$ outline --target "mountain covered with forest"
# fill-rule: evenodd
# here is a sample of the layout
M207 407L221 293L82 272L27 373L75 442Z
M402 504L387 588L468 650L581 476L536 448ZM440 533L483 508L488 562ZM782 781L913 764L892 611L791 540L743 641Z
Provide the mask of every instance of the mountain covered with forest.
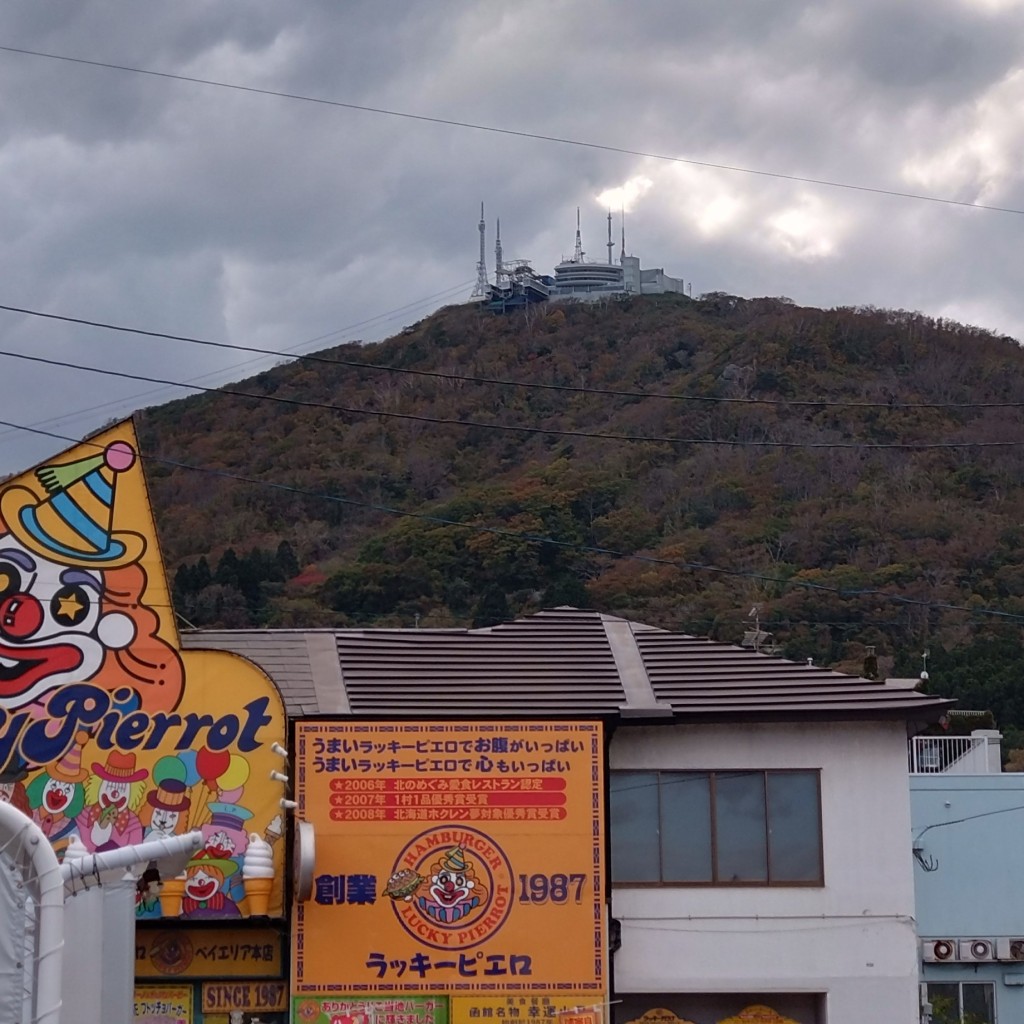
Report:
M342 345L283 364L224 390L144 410L136 419L177 612L187 625L232 627L411 626L430 628L487 624L565 603L733 643L760 628L764 647L848 671L917 676L926 661L933 689L995 713L1000 726L1024 747L1024 688L1018 678L1024 607L1024 355L1015 340L915 313L868 308L804 309L783 298L747 299L716 293L699 298L648 295L605 304L549 306L498 317L473 306L448 307L382 343Z

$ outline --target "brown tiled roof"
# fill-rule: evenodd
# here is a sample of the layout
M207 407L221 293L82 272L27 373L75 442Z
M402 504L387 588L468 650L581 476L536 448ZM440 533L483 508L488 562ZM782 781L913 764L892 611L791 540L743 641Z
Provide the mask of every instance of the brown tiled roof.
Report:
M798 663L693 636L657 631L636 634L636 640L656 699L669 704L677 715L720 715L732 713L784 715L794 713L844 717L854 716L859 712L870 712L871 716L888 713L902 718L904 710L914 714L937 704L951 704L904 687L894 688L860 677L841 674L825 668Z
M561 607L488 629L438 630L394 629L197 631L183 635L185 647L233 650L262 666L281 689L290 715L356 714L370 716L593 716L674 720L698 719L891 718L933 722L952 702L871 681L589 611Z

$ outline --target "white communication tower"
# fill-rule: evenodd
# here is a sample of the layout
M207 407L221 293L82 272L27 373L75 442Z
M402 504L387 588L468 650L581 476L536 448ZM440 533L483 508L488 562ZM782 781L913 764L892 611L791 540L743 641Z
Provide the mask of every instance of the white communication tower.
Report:
M479 259L477 265L477 280L471 296L472 299L483 299L489 297L490 287L485 259L485 231L484 204L481 202L481 214L478 226L479 234Z

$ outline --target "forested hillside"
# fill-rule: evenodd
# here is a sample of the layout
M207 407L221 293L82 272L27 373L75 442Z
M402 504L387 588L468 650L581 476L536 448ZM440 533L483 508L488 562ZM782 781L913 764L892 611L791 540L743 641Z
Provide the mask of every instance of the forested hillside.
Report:
M784 299L745 300L717 294L690 301L681 296L643 297L606 305L551 307L499 318L468 306L447 308L384 343L344 345L274 369L234 387L252 397L206 395L146 410L138 421L158 523L180 614L191 624L235 626L414 625L425 627L484 624L559 603L586 606L733 643L741 639L754 606L785 655L858 672L872 644L882 673L917 675L926 649L933 687L995 712L1002 728L1024 727L1024 690L1017 680L1024 609L1024 354L1012 339L902 311L801 308Z

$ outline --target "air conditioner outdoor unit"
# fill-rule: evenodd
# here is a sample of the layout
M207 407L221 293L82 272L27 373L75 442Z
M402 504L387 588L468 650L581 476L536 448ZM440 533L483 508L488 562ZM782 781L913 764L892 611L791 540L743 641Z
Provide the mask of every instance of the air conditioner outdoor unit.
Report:
M922 954L924 962L954 962L958 960L956 939L929 939L922 942Z
M996 955L998 960L1005 961L1024 961L1024 937L1019 938L1001 938L996 941Z
M991 961L996 959L995 945L991 940L985 939L960 940L959 947L959 959L963 961Z

